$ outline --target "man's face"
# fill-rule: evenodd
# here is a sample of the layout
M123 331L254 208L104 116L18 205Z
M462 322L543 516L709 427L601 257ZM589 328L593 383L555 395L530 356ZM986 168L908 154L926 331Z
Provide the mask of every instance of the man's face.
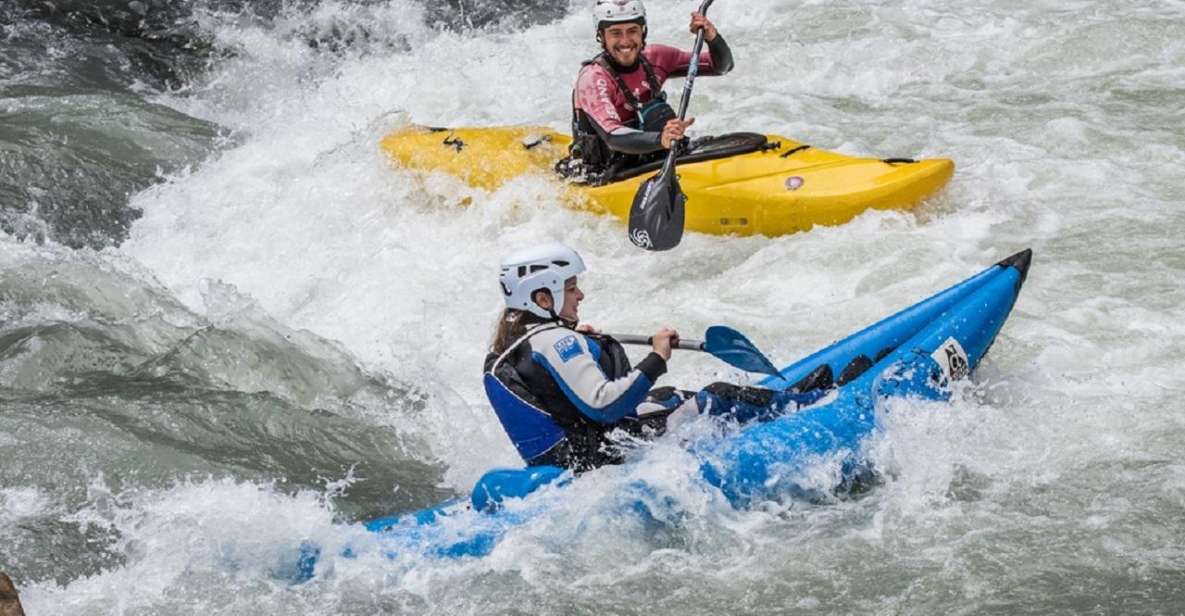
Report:
M636 23L623 23L609 26L602 31L602 39L605 49L617 64L625 66L632 66L637 60L642 48L644 31L644 27Z

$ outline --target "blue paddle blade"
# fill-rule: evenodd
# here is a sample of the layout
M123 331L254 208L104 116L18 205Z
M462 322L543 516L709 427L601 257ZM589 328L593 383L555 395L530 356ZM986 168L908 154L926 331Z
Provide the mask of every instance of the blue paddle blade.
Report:
M731 328L723 326L712 326L707 329L705 336L704 350L732 366L750 372L763 373L779 377L779 371L761 351L743 335Z

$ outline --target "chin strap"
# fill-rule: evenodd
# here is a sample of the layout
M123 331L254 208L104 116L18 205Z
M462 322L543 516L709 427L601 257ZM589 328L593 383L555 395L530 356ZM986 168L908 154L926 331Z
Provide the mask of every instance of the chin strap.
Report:
M561 316L555 312L554 308L550 308L548 312L553 323L557 323L563 327L574 330L578 324L578 320L572 321Z

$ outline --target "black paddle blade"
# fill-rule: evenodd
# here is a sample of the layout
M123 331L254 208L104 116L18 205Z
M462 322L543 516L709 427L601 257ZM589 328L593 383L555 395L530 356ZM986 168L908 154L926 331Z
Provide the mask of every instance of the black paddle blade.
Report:
M640 186L632 204L628 223L630 240L637 246L650 251L662 251L672 249L680 243L683 234L686 198L673 174L666 180L661 173L656 176L648 179Z

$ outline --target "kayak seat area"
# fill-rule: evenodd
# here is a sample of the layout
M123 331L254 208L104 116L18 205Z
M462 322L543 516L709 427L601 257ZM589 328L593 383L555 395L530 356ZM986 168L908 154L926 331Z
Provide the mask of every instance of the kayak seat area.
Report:
M782 143L770 143L767 136L759 133L739 132L715 136L707 136L690 141L686 149L677 159L678 164L692 163L720 159L763 150L779 149ZM661 153L643 164L619 169L611 169L603 174L587 174L583 183L594 186L598 186L625 180L647 173L659 170L665 162L665 153ZM558 174L568 179L580 177L579 164L573 164L570 158L565 158L555 165Z

